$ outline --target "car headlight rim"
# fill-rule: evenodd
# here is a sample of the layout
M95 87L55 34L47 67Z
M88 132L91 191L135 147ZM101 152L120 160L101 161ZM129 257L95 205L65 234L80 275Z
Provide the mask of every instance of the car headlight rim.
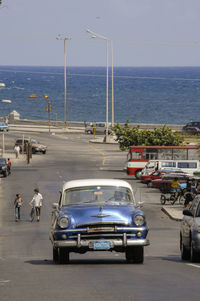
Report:
M64 216L60 218L59 217L58 224L61 229L68 228L70 223L70 221L68 217Z
M144 216L140 214L136 214L133 218L133 220L136 226L143 226L145 222L145 217Z

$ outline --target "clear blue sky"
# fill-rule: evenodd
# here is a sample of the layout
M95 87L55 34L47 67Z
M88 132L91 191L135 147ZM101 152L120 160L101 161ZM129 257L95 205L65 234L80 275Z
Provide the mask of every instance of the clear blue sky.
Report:
M3 0L3 4L0 10L0 65L33 65L56 66L63 65L63 42L55 39L59 33L73 38L67 45L67 64L71 66L105 66L106 60L106 45L103 40L93 39L85 32L87 28L112 39L114 46L114 66L200 66L200 36L199 32L200 24L200 0L56 0Z

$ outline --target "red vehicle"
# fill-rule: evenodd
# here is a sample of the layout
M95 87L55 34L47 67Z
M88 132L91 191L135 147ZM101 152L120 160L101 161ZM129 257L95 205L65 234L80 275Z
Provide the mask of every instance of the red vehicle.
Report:
M174 173L175 174L169 173L171 174L163 174L161 178L160 179L156 179L151 181L152 185L153 188L157 188L160 189L161 192L166 192L167 189L168 191L170 184L171 186L172 179L173 181L176 177L177 178L180 184L185 183L186 183L189 176L183 173L184 174L180 174Z
M171 173L182 174L184 173L180 170L166 169L162 169L164 170L158 170L153 172L149 175L142 175L141 178L141 182L145 184L146 184L150 187L152 187L152 185L148 185L150 183L154 180L159 179L161 179L163 174L164 175Z
M198 150L198 146L131 146L128 153L127 160L127 165L126 167L128 176L129 175L135 175L136 178L139 179L141 175L141 171L149 160L180 160L178 159L185 160L199 160Z

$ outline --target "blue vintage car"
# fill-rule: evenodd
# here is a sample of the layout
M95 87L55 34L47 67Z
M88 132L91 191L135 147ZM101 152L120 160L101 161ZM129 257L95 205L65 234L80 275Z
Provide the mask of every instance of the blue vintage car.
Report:
M63 187L59 203L54 203L51 220L50 235L50 239L53 245L53 260L57 263L69 263L69 252L83 253L90 251L116 251L125 253L127 262L132 263L143 263L144 255L144 246L150 245L147 238L148 230L144 214L136 203L131 185L125 181L120 180L102 179L87 179L85 180L77 180L66 182Z

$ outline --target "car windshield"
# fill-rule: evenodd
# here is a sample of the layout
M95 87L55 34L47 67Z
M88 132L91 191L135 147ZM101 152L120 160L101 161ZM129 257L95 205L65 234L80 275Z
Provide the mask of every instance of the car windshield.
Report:
M69 189L65 190L63 199L62 204L63 206L71 204L82 203L105 203L105 202L113 204L130 203L135 203L134 200L131 190L125 187L107 186L90 186L86 187L81 187Z

